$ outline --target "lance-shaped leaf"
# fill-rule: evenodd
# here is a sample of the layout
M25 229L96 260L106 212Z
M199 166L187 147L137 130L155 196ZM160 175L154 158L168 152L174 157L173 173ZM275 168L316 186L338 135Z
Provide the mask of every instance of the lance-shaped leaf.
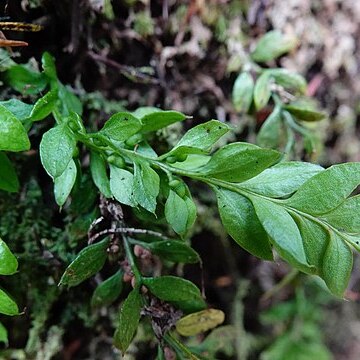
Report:
M90 169L93 180L95 184L99 190L105 197L109 198L113 195L110 189L110 182L107 173L106 167L106 163L100 155L94 151L92 151L90 157ZM117 166L115 170L116 173Z
M255 106L257 110L260 110L266 106L271 96L271 89L270 85L272 80L268 72L263 72L257 80L255 85L254 92L254 100Z
M62 206L65 204L66 200L70 194L73 187L75 183L77 172L77 168L75 162L71 159L66 168L64 172L58 177L54 178L54 191L56 203L60 206Z
M287 196L293 193L310 178L324 170L321 166L309 163L292 161L294 162L281 162L265 170L258 175L240 184L239 187L269 197L280 197Z
M280 106L277 106L273 111L266 119L259 131L256 138L256 141L259 146L276 149L280 147L283 140L281 135L283 134L284 128L281 113L282 115L282 110Z
M158 130L168 126L174 123L182 121L186 119L186 115L176 111L164 111L157 109L157 111L153 111L148 113L141 117L141 121L143 125L141 131L143 133L145 133Z
M165 215L166 219L176 233L180 235L184 235L188 229L187 225L188 225L189 210L186 201L181 197L174 191L170 189L169 195L166 201L165 206Z
M59 285L66 285L70 287L76 286L85 280L94 275L101 270L107 258L107 249L110 243L109 239L105 239L97 243L88 246L82 250L77 256L73 262L68 266L61 278Z
M296 38L290 35L286 35L277 30L273 30L266 33L258 42L254 51L252 52L251 57L254 61L260 62L264 62L272 60L285 53L291 50L297 46L298 42Z
M18 315L19 311L18 307L12 298L4 291L0 288L0 314L3 314L11 316Z
M61 124L51 129L44 134L40 144L40 153L41 161L45 169L50 176L54 178L58 177L64 172L72 158L74 152L76 147L76 142L68 129L65 124Z
M134 207L137 205L136 201L134 197L133 189L134 185L134 177L132 173L124 169L119 168L115 166L110 165L110 189L116 200L118 200L120 203Z
M30 114L29 118L33 121L37 121L42 120L50 114L55 109L58 98L58 89L54 88L42 97L36 101Z
M132 290L123 304L120 311L118 327L117 328L114 335L114 345L124 354L134 337L136 333L141 316L140 312L143 305L141 296L138 289L136 288Z
M4 241L0 238L0 275L10 275L15 273L16 272L18 267L18 263L16 257L12 254L10 250Z
M0 190L4 190L8 192L17 192L19 189L19 183L17 175L14 168L12 164L4 152L0 152L0 170L1 168L0 177Z
M218 207L222 223L229 234L240 246L252 254L260 258L267 260L273 260L272 250L270 245L268 236L257 217L254 209L250 201L240 194L221 188L215 188L218 201Z
M327 116L325 113L313 110L313 109L308 108L303 105L297 104L293 104L285 105L284 108L285 109L299 120L313 122L322 120L326 118Z
M232 143L218 150L206 165L200 169L201 173L208 177L215 178L231 182L241 182L249 179L257 175L280 160L282 156L282 154L274 150L264 149L254 146L250 146L246 143Z
M349 198L342 203L332 211L321 216L321 218L333 226L343 231L351 233L360 233L360 216L357 216L360 208L360 194Z
M306 82L305 78L301 75L297 73L290 71L286 69L278 68L280 69L272 69L266 70L270 75L270 76L274 78L276 83L282 86L287 89L294 90L296 90L303 94L306 92L307 83Z
M160 179L157 173L145 162L136 162L134 165L134 176L133 195L136 202L151 213L155 213L156 207L156 199L159 193L160 185Z
M251 105L253 97L254 85L254 80L249 72L242 72L235 81L232 92L232 100L236 111L247 113Z
M175 156L182 155L201 153L205 153L209 152L214 144L225 134L230 130L229 126L219 121L213 120L204 123L196 126L191 129L187 132L183 136L178 143L166 156L171 155Z
M203 310L206 305L202 297L198 288L191 282L187 280L173 276L161 276L163 277L151 278L144 278L143 281L144 285L148 288L153 295L164 301L170 302L181 309L186 312L191 312Z
M111 116L109 120L104 125L100 132L105 135L114 140L119 141L125 141L130 137L138 132L142 127L141 121L130 113L124 112L120 112Z
M104 281L99 285L98 285L93 294L91 300L91 306L94 307L103 306L107 306L113 303L120 295L122 291L123 287L123 271L119 270L113 275Z
M30 143L25 129L21 122L15 116L15 115L4 106L0 106L0 151L10 151L15 152L29 150L30 148Z
M83 111L83 107L81 102L78 97L74 94L72 89L68 86L65 86L60 83L58 85L58 95L60 100L59 103L61 114L64 116L69 116L73 113L75 113L79 115L82 115Z
M146 243L137 241L136 243L149 250L153 253L159 256L165 260L180 263L196 263L200 261L200 257L198 253L189 246L182 241L176 240L166 240L164 241L159 241Z
M343 163L345 164L334 165L312 177L303 184L292 197L284 201L285 204L309 214L316 215L321 215L327 213L341 204L352 192L360 183L360 163Z
M329 242L324 255L322 266L322 276L331 292L338 296L343 296L350 278L353 262L353 255L350 248L336 233L332 232L330 238Z
M251 201L253 204L258 217L265 230L271 239L274 247L281 257L297 268L307 273L313 273L315 269L309 265L306 256L301 235L295 222L288 212L285 210L283 206L273 203L273 202L257 196L251 196Z

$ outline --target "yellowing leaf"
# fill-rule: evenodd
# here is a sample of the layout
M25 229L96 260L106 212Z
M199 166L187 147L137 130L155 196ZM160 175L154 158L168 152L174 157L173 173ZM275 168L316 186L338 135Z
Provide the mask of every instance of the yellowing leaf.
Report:
M219 325L223 323L225 318L225 314L221 310L213 309L207 309L202 311L190 314L180 319L176 324L176 329L180 335L185 336L193 336L206 331L214 328Z

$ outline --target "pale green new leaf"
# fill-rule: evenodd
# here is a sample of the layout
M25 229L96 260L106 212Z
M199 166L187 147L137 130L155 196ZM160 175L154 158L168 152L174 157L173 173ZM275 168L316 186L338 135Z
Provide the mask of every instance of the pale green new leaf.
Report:
M282 86L287 89L294 90L296 90L303 94L306 92L307 84L305 78L301 75L297 73L281 68L277 68L279 69L272 69L266 70L275 80L276 83Z

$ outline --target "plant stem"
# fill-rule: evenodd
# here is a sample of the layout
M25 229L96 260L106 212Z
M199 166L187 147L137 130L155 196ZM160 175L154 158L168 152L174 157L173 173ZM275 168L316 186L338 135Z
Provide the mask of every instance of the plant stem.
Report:
M123 237L122 235L125 252L128 260L135 277L136 283L136 287L140 287L142 283L142 276L137 266L134 255L133 255L131 247L129 243L130 242L126 236L124 234Z

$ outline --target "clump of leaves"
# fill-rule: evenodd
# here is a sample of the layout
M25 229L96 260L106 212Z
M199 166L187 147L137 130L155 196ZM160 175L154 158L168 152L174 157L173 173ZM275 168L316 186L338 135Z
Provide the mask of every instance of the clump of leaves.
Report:
M79 193L88 194L82 187L89 171L102 199L100 205L101 217L95 222L89 235L89 245L82 250L64 272L59 285L71 287L76 286L99 272L107 261L118 264L118 269L95 291L92 302L96 306L114 301L122 294L124 282L131 282L132 286L121 307L113 343L124 353L135 335L141 316L150 316L154 334L163 345L171 346L180 358L196 358L189 349L179 342L171 330L181 315L209 311L199 288L190 281L167 273L159 277L154 267L146 266L146 261L156 255L164 262L179 263L200 263L200 256L188 245L188 234L196 220L197 210L185 178L204 183L216 194L221 221L229 234L242 248L265 261L279 256L301 272L321 277L334 295L342 297L349 281L353 258L352 249L359 250L360 221L358 216L360 204L357 196L350 196L360 183L360 163L337 164L327 169L311 163L284 160L284 153L242 142L228 144L213 153L212 149L218 140L231 130L227 124L214 120L193 127L171 148L160 154L147 142L149 134L174 123L186 120L187 116L177 111L164 111L154 108L141 108L134 112L120 112L111 116L99 131L88 132L82 120L82 105L72 92L58 80L54 60L47 52L42 58L43 72L35 72L19 64L6 71L7 82L20 92L37 94L45 88L50 90L32 105L16 100L1 102L0 150L16 152L30 150L28 131L35 123L52 115L56 124L43 135L39 148L41 162L48 175L53 179L55 200L60 207L77 207ZM305 83L299 78L277 70L265 70L257 81L251 99L247 99L247 109L253 100L259 110L266 104L271 96L277 101L270 87L271 78L302 91ZM19 184L14 169L4 153L1 164L4 190L17 191ZM307 121L319 117L316 112L277 102L281 117L294 116ZM148 229L129 227L123 214L123 207L133 208L140 219L147 218ZM90 169L82 168L80 146L90 153ZM243 73L241 82L252 86L251 76ZM159 346L159 358L163 358L163 348ZM213 326L209 323L203 329L209 329ZM164 233L158 233L159 225ZM90 195L89 204L94 202Z

